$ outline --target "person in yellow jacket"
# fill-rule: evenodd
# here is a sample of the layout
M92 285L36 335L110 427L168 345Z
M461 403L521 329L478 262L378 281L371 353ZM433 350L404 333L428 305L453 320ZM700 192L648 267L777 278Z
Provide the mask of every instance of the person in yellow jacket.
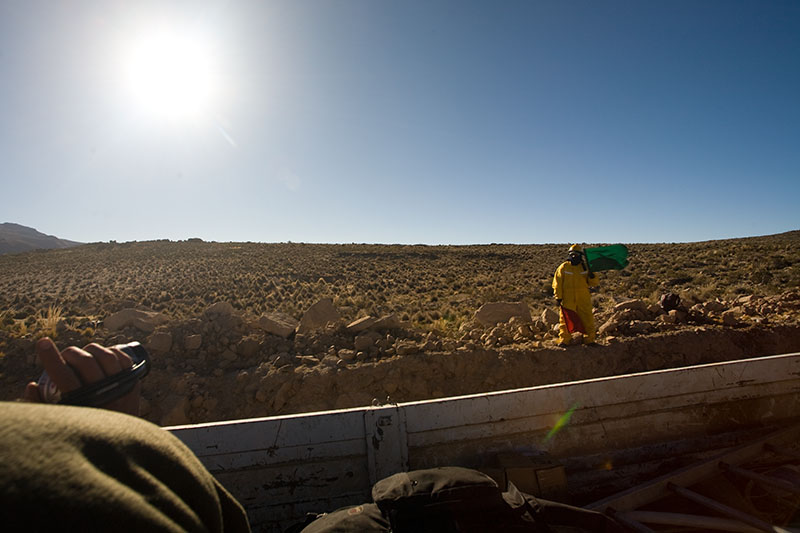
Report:
M561 264L556 270L552 284L556 301L560 307L559 334L558 346L567 346L571 340L572 333L579 331L583 333L583 344L594 344L596 331L592 310L592 306L589 288L599 286L599 279L596 273L590 272L583 261L583 252L582 247L576 244L569 247L568 260Z

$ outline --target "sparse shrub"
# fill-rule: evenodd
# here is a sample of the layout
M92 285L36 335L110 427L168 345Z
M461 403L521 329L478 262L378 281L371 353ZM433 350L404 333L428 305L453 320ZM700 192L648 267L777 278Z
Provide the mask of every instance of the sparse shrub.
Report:
M39 327L42 334L52 337L56 336L58 323L62 319L63 311L62 307L52 305L48 307L45 315L39 319Z

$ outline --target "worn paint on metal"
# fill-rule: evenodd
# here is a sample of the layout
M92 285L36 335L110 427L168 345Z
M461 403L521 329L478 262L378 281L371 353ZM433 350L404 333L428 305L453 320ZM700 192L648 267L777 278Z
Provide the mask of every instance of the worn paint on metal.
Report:
M342 505L368 502L370 486L378 479L402 470L447 465L473 466L484 454L518 449L543 450L559 458L590 456L667 441L678 435L688 438L774 423L797 416L800 411L800 353L596 379L476 395L365 408L168 428L191 448L203 462L246 507L252 523L265 530L279 530L309 511L330 511ZM545 438L571 406L577 406L566 424L549 440Z

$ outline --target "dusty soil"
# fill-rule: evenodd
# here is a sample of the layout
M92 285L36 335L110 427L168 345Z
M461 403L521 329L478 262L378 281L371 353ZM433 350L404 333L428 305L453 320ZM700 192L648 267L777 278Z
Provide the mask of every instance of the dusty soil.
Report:
M60 346L140 340L151 350L153 369L143 383L143 415L152 421L166 425L285 414L468 394L800 351L800 261L797 255L798 232L765 238L673 245L630 245L633 259L626 271L602 273L602 289L593 296L601 345L555 348L549 281L566 248L558 245L437 247L170 242L87 245L76 249L0 256L0 400L18 398L25 383L42 372L31 352L34 341L44 334L54 336ZM265 312L280 311L299 321L314 302L328 297L342 316L313 331L284 338L259 328L257 319ZM473 318L481 304L499 301L522 302L531 310L532 319L482 325ZM158 314L164 321L110 328L110 316L132 307ZM356 334L346 325L364 315L394 317L387 327ZM658 307L656 297L666 290L681 294L683 308L668 313ZM226 303L222 313L213 303Z

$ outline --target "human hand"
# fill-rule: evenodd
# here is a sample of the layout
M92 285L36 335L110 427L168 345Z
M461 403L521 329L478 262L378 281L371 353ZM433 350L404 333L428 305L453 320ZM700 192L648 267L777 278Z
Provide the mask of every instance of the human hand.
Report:
M50 378L62 393L68 393L132 367L134 363L129 356L117 347L107 348L94 343L87 345L82 349L72 346L59 351L51 339L45 337L37 342L35 349L38 357ZM138 416L141 383L137 382L128 394L99 407ZM43 402L44 400L36 382L29 382L25 389L23 399L32 402Z

